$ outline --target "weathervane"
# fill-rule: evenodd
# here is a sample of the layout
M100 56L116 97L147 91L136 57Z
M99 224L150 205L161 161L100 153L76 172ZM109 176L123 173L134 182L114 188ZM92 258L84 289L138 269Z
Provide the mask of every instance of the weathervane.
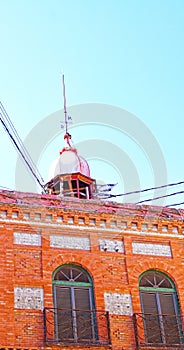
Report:
M69 121L71 124L72 120L71 116L68 116L66 106L66 98L65 89L64 74L62 76L63 91L64 107L64 124L61 124L61 128L65 128L65 131L64 140L66 140L67 144L67 146L71 147L70 142L71 136L69 132L68 131L68 125Z

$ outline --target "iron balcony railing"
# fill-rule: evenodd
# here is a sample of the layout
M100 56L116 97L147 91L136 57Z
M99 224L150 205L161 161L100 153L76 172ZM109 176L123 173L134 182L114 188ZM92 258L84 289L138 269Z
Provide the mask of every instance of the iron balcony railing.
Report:
M178 315L154 314L146 314L138 313L133 315L134 320L135 334L137 349L140 349L150 347L150 348L155 347L162 349L165 348L170 349L179 348L184 349L184 331L183 333L184 325L184 318Z
M46 344L58 344L65 343L86 344L107 345L111 343L110 336L109 317L108 312L105 311L89 310L65 309L49 308L44 308L44 336Z

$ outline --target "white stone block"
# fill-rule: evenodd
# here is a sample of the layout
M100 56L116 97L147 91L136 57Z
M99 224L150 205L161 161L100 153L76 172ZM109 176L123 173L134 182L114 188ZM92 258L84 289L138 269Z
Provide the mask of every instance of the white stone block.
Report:
M122 315L132 316L133 313L132 308L132 304L131 295L129 294L111 293L104 292L105 309L111 314Z
M32 287L28 288L24 287L14 287L14 307L20 309L34 309L43 310L43 303L44 305L43 298L43 288L36 288Z
M90 241L88 237L80 237L62 236L50 236L50 245L51 247L60 248L76 249L85 250L90 250Z
M37 246L41 246L41 235L39 234L25 233L19 232L15 232L13 233L14 237L14 244L30 245Z
M100 250L102 251L119 252L124 253L124 247L123 242L119 240L115 240L99 239L98 243L99 243Z
M169 245L148 243L134 242L133 241L132 246L133 254L151 255L158 256L165 256L170 257L172 256L171 251L171 249Z

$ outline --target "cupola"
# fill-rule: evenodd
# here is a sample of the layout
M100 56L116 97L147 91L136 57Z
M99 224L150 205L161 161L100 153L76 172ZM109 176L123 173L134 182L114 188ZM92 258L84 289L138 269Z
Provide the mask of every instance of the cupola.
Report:
M93 193L96 192L96 184L95 180L90 177L90 169L88 164L85 159L78 155L77 149L71 146L70 142L71 136L67 131L64 136L65 146L60 152L59 158L57 159L52 167L52 177L50 181L45 185L45 189L47 193L57 195L64 197L76 197L82 199L89 199L93 198Z

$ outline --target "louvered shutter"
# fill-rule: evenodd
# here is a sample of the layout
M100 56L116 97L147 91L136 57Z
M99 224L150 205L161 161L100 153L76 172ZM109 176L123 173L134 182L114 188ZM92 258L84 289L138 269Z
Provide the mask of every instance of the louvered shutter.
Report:
M180 343L180 337L179 328L181 323L179 318L180 317L176 315L174 304L174 299L173 301L174 296L173 293L159 293L160 306L161 308L162 318L164 333L165 342L169 344L176 344Z
M143 314L145 337L148 343L161 343L162 341L160 325L158 313L157 302L155 293L147 292L143 292L143 291L139 294L141 295L141 299Z
M91 289L82 287L80 288L74 288L75 301L76 317L77 330L78 340L80 341L88 339L88 340L92 339L93 335L94 327L94 322L93 311L91 311L90 295Z
M71 291L69 287L64 287L60 285L55 285L55 291L56 309L57 307L56 314L56 337L61 341L72 339L74 338L73 328L72 311L71 295Z

